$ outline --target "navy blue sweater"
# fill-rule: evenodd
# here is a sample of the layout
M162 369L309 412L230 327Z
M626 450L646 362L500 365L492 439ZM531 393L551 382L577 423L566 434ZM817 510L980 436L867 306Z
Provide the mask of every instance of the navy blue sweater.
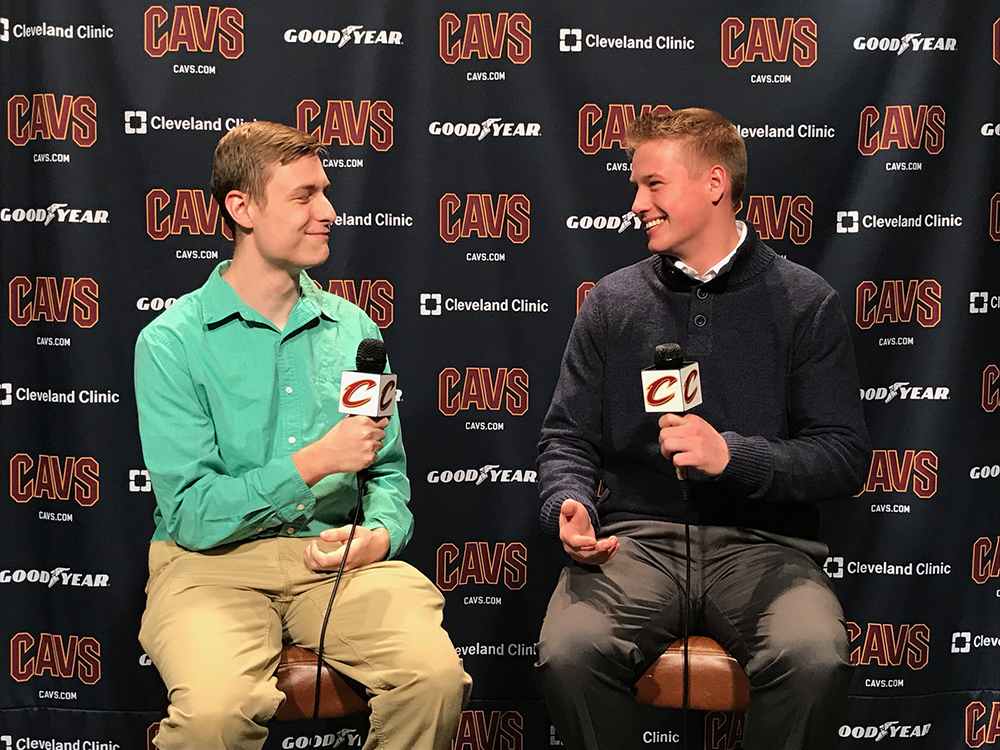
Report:
M859 396L859 386L851 339L838 295L818 274L776 255L748 226L748 234L728 268L708 283L691 280L658 254L603 278L590 292L571 331L553 399L542 428L538 460L542 526L550 535L558 535L559 507L564 499L573 498L588 507L596 531L604 524L627 519L685 520L681 488L672 463L659 453L657 415L644 412L640 370L651 365L656 344L678 342L686 358L700 363L704 403L692 410L724 435L731 461L719 478L690 471L691 523L753 528L814 540L819 532L816 502L856 495L867 475L871 453ZM605 491L597 498L599 482Z

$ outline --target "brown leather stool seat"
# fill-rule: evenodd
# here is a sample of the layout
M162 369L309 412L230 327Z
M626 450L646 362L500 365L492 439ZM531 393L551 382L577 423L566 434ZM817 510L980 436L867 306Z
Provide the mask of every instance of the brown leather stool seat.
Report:
M316 670L318 654L296 646L284 646L276 672L277 688L286 695L286 700L273 718L274 721L285 722L312 718L315 698ZM324 663L321 681L321 698L319 718L337 718L359 713L367 713L369 709L362 686L350 683L330 667Z
M692 636L688 639L689 665L689 708L703 711L745 711L749 704L749 681L739 663L714 640L704 636ZM636 700L641 704L666 708L683 708L683 638L673 643L636 683Z

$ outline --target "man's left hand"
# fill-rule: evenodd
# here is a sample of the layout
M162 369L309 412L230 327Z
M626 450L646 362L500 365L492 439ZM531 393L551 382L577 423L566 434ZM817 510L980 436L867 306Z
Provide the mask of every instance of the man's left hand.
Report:
M388 532L384 527L378 527L372 530L362 526L358 526L351 544L348 558L344 568L345 572L359 568L365 565L383 560L389 551L390 543ZM321 549L318 541L314 540L305 548L304 559L305 566L316 572L336 572L342 562L345 547L351 528L350 524L340 527L321 531L320 537L323 542L341 542L340 546L332 552L325 552Z
M707 422L698 415L666 413L658 420L660 453L677 467L693 467L710 476L717 476L722 473L729 461L729 450L725 439Z

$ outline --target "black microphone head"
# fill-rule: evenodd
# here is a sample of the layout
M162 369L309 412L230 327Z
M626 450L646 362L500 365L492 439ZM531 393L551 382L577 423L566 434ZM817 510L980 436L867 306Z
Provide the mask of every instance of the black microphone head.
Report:
M358 347L356 358L356 371L371 374L382 374L385 370L387 359L384 343L380 340L375 338L366 338L361 341Z
M675 343L665 343L656 346L654 352L654 369L675 369L681 367L683 363L683 356L679 344Z

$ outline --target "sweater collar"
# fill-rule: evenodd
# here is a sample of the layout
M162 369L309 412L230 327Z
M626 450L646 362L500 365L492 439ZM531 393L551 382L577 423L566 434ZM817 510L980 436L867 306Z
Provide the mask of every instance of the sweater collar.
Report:
M704 284L720 286L745 282L762 272L776 257L775 252L761 241L752 224L746 222L747 232L744 240L737 249L735 254L713 279ZM693 279L674 266L671 258L664 254L658 254L652 258L654 272L663 284L677 289L688 290L703 285L698 279Z

